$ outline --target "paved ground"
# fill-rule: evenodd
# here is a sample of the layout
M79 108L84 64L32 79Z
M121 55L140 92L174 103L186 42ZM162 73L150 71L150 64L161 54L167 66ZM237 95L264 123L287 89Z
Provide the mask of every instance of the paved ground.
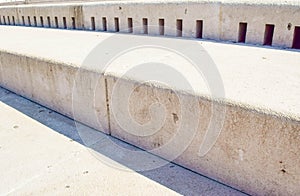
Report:
M109 146L104 145L100 141L93 143L91 148L83 145L75 125L74 121L48 109L34 103L0 87L0 182L0 195L84 195L98 194L105 195L151 195L155 194L164 195L243 195L243 193L168 162L165 166L149 171L136 172L117 162L119 157L125 155L120 155ZM91 129L87 128L92 136L98 138L107 136ZM128 148L134 148L134 147L115 139L111 138L116 143ZM149 154L148 161L165 161L157 157ZM114 166L107 164L111 162Z

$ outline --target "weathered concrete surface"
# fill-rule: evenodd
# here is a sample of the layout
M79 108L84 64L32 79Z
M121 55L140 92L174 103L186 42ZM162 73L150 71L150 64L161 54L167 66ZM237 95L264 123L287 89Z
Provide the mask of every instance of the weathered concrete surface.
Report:
M126 168L126 165L121 165L112 159L118 154L116 151L111 151L109 146L105 146L99 141L89 148L96 149L99 145L102 150L98 152L87 148L90 146L83 146L75 126L74 121L57 113L14 94L0 87L0 156L1 160L0 165L1 176L0 195L84 195L82 194L112 195L118 194L125 195L151 195L155 194L166 195L244 195L237 191L178 166L170 163L161 168L150 171L137 173L129 168L125 170L118 169L111 167L103 162L103 159L109 159L113 162L121 167ZM103 134L92 129L86 127L90 133L98 138L107 137ZM161 160L158 157L148 154L149 159L157 161ZM127 146L120 141L114 140L121 145ZM107 154L100 154L105 151Z
M193 102L193 98L189 96L181 96L185 103L179 103L175 94L167 90L155 89L152 87L146 86L134 85L127 81L121 81L123 91L114 93L112 97L115 101L113 103L115 109L110 119L111 134L123 140L146 149L163 157L172 159L174 153L177 153L177 148L186 147L186 149L174 162L238 188L248 193L256 195L294 195L300 193L299 186L299 137L300 125L299 121L294 121L284 117L274 116L267 114L263 114L256 111L229 105L223 106L217 105L218 110L226 109L224 124L221 129L221 133L212 149L204 156L199 155L200 148L209 125L211 126L212 104L210 101L199 99L198 105L189 105L189 101ZM136 123L143 125L149 122L156 123L155 117L163 115L166 119L158 130L155 125L151 130L155 133L145 137L149 131L146 127L137 132ZM125 105L129 105L131 118L128 124L120 126L120 118L125 118L122 114L123 110L117 109ZM161 103L166 109L164 114L157 113L150 109L153 103ZM194 134L193 127L197 119L200 123L196 133L191 143L184 136L189 134ZM134 88L129 104L122 99L124 91L131 92ZM189 129L185 131L181 129L182 123L185 125L190 125ZM198 117L194 112L197 108L202 112ZM181 120L181 116L187 117L189 111L190 113L188 120ZM109 87L113 88L114 83L112 78L109 83ZM173 147L166 147L170 141ZM180 131L182 137L177 137ZM220 114L219 118L221 121L222 117ZM174 115L179 116L175 119ZM185 108L183 112L181 107Z
M97 103L94 105L95 91L94 87L97 83L100 92L105 92L104 79L99 77L99 73L87 72L89 73L81 72L78 75L78 68L79 64L72 64L67 61L63 62L63 59L55 58L37 58L42 56L36 56L28 50L30 56L22 56L22 46L25 46L24 51L26 51L26 45L22 44L21 48L15 51L19 54L2 51L0 55L1 63L0 62L1 78L0 76L1 85L12 90L17 93L53 109L69 117L75 118L79 121L85 122L94 128L108 133L108 127L106 105L106 98L105 93L100 93L97 97ZM64 59L64 55L69 56L71 59L74 54L70 51L69 55L65 50L57 51ZM55 52L51 52L52 49L45 47L43 51L37 48L41 53L46 52L49 54L59 54ZM43 42L40 40L36 42L38 45ZM31 35L27 41L31 40L32 40ZM72 104L73 104L79 107L74 108ZM73 89L75 82L76 88ZM12 44L15 46L21 45ZM90 85L90 88L85 85ZM29 54L25 52L24 55ZM51 42L51 39L47 41ZM85 81L85 83L80 82Z
M96 65L89 67L85 64L81 69L88 80L81 80L81 92L78 97L82 97L82 101L78 105L83 107L79 112L79 120L88 125L95 123L97 118L85 119L85 113L92 113L96 110L92 106L84 107L85 91L91 99L93 83L88 76L98 72L100 79L105 75L105 88L98 88L99 92L104 91L110 107L106 110L105 102L100 101L103 114L100 120L108 123L112 135L145 149L159 149L154 152L168 159L178 147L182 147L183 153L178 155L174 161L195 171L209 176L251 194L264 195L296 195L300 192L299 188L300 174L300 148L300 126L299 122L300 110L298 102L300 95L299 79L300 71L299 63L300 55L296 52L204 42L198 42L212 57L222 79L225 91L225 96L221 102L212 102L205 82L198 79L188 68L189 64L183 61L176 60L176 55L152 49L136 51L115 60L105 72ZM64 108L57 109L50 101L42 103L45 95L41 86L34 96L21 90L26 89L26 85L20 88L19 84L30 84L27 80L31 79L26 71L27 61L18 61L14 62L11 53L16 53L46 59L55 59L57 66L68 65L77 70L83 60L96 45L109 38L113 38L112 34L47 30L11 27L1 27L2 36L0 38L1 46L1 57L7 60L1 60L1 70L6 69L6 74L2 74L0 80L2 85L17 92L22 92L26 96L61 112ZM191 78L191 82L197 82L194 94L179 86L172 86L168 88L161 88L155 81L147 85L142 84L143 78L139 75L127 75L127 78L119 79L134 62L138 64L148 61L160 60L168 62L170 67L182 69L187 79ZM204 137L206 129L211 122L212 104L216 107L217 111L225 111L224 116L217 116L213 124L224 118L224 125L213 129L221 128L221 133L212 149L204 156L199 156L199 149ZM159 147L166 145L176 133L182 120L181 116L185 116L184 126L185 135L181 135L183 140L177 140L173 147L161 151ZM149 131L149 127L144 127L153 117L155 121L165 117L162 127L150 127L151 131L156 130L156 132L145 137ZM53 80L41 72L40 77L44 76L50 84L60 81L67 93L69 87L64 80L59 80L59 73ZM128 107L131 117L125 128L120 125L120 118L128 119L128 114L120 110L124 105ZM165 113L160 113L160 109L147 112L153 103L161 103L165 108ZM192 138L191 143L182 143L192 130L198 121L195 134ZM103 54L109 54L115 46L104 45ZM11 77L8 73L15 74L18 69L24 73L21 81L17 76ZM186 43L188 48L190 41L170 39L172 43ZM138 37L132 37L136 39L153 40L162 40L162 38ZM117 80L121 86L120 91L112 92ZM124 94L132 93L129 101L124 98ZM46 96L56 94L54 87ZM142 126L137 130L135 120ZM132 36L121 35L124 39L128 39ZM182 98L183 103L178 103L178 98ZM106 115L105 111L109 111L108 121ZM87 104L92 105L90 98ZM22 59L21 55L13 55ZM201 114L196 114L198 108ZM41 49L40 43L45 44ZM72 75L66 77L77 78ZM170 92L172 88L175 93ZM196 99L196 104L192 105Z
M226 94L226 99L234 102L265 109L298 119L300 115L300 106L297 101L300 96L299 87L299 65L300 57L299 52L295 52L286 50L276 50L257 47L251 47L239 45L225 44L203 41L197 42L206 50L213 60L218 69L223 81ZM62 63L68 65L69 69L77 69L80 67L84 68L89 65L82 65L84 60L94 48L108 38L115 36L115 34L95 32L69 31L58 31L54 29L43 29L1 26L0 48L2 52L11 53L31 57L36 57L37 60L42 59L50 61L53 63ZM112 64L106 72L116 76L121 76L128 68L128 63L136 59L127 59L127 63L122 66ZM200 95L204 95L210 93L206 83L201 79L201 81L195 80L197 84L195 91ZM157 55L160 51L154 51L149 54L138 53L139 57L136 62L144 60L142 55L149 55L145 57ZM135 39L135 36L125 35L120 35L116 38L131 38ZM145 37L144 40L166 40L162 38ZM170 39L169 43L176 42L181 43L181 41L176 39ZM163 60L158 58L167 55L164 53L153 60L159 60ZM173 56L166 58L166 63L171 61ZM97 66L91 66L87 68L97 70ZM14 80L14 77L5 77L6 80ZM197 77L190 73L183 73L192 76ZM175 66L179 66L177 62L173 62ZM183 69L187 69L187 66L182 65ZM188 44L188 40L182 41ZM187 63L184 61L180 61L180 63ZM141 80L144 78L135 78ZM111 46L111 50L115 46ZM4 75L0 78L4 79Z
M299 150L300 133L299 112L300 84L298 80L300 72L299 62L299 54L285 51L278 51L219 44L202 43L204 47L214 60L222 77L225 90L227 103L212 102L203 98L196 98L197 104L192 104L195 100L193 96L179 93L171 87L166 89L156 88L151 85L144 85L124 79L119 79L125 70L129 69L131 61L127 62L121 59L112 64L106 74L114 76L108 79L108 85L110 101L110 126L112 135L167 158L171 158L178 148L186 147L185 152L173 161L199 172L229 184L251 194L258 195L296 195L300 193L300 169ZM223 126L216 125L215 129L221 129L220 136L211 150L204 156L199 156L200 148L208 128L222 121L222 117L225 117ZM131 56L140 56L144 59L150 59L153 63L155 58L160 59L166 58L176 66L176 55L163 54L159 51L155 53L146 52L142 55L137 53ZM196 121L200 121L196 133L190 145L184 135L194 134L193 129ZM126 124L122 119L124 115L124 106L128 106L130 117ZM153 108L153 104L161 104L166 109L162 112ZM217 106L217 120L212 120L213 105ZM138 75L125 75L129 78L143 81ZM199 93L207 94L206 88L200 85ZM123 98L129 92L131 92L129 101ZM189 130L182 130L182 126L188 125ZM121 87L113 91L118 82ZM156 119L165 119L162 124ZM147 123L152 125L150 132ZM141 124L142 129L135 124ZM197 115L197 109L201 113ZM169 143L172 147L166 147ZM181 137L177 137L181 133Z
M14 17L16 26L17 25L35 26L34 17L36 18L37 26L42 27L40 17L43 17L44 27L49 27L48 22L49 17L51 27L56 29L56 18L58 28L64 28L63 19L65 16L66 24L66 28L73 29L72 18L75 19L75 29L93 30L91 21L93 16L95 23L95 30L99 30L104 31L102 18L105 16L107 25L106 30L113 32L116 30L115 18L118 18L120 32L128 33L128 18L132 18L133 30L134 35L143 33L142 28L142 21L144 17L148 20L149 35L159 35L159 19L164 19L165 32L163 34L167 36L176 36L177 27L176 20L180 18L183 22L182 27L182 37L195 38L197 34L196 20L203 20L202 37L206 39L223 40L237 42L239 35L239 23L247 23L247 29L245 42L253 44L264 44L265 30L266 24L271 24L275 26L273 41L272 45L282 47L292 47L295 27L300 27L300 6L299 1L294 0L284 1L279 1L270 0L266 1L258 0L257 1L245 0L241 1L237 0L216 0L212 1L200 0L187 1L177 0L171 0L165 1L157 0L145 1L139 0L137 1L109 1L81 3L55 3L31 5L7 6L0 7L0 23L5 24L12 24L12 17Z

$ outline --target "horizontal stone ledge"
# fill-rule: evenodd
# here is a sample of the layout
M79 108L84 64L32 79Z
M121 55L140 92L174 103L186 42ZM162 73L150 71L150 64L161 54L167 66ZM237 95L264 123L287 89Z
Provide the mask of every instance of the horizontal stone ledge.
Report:
M257 0L253 1L249 0L209 0L211 1L203 0L151 0L147 1L141 0L127 0L119 1L111 0L113 1L105 0L98 1L94 0L90 0L83 2L79 0L68 2L68 0L64 2L53 0L35 0L23 5L2 5L2 7L31 7L33 6L38 7L54 5L89 5L116 5L133 4L131 5L138 4L142 4L146 5L153 4L163 4L161 3L167 4L165 3L170 4L175 3L173 4L199 3L197 4L204 3L218 4L231 5L255 5L262 6L260 5L279 6L298 6L300 5L298 1L296 0L287 0L283 1L279 0Z
M64 29L72 29L92 31L101 31L156 35L188 38L209 39L220 41L226 41L244 43L258 45L269 45L274 47L300 49L300 24L298 19L300 16L299 9L300 5L298 1L275 1L271 0L265 1L252 1L248 0L240 1L235 0L225 1L220 1L216 0L212 1L201 0L197 1L179 1L175 0L167 1L115 1L59 3L34 4L14 6L0 6L0 25L6 25L40 27Z
M0 44L0 82L2 86L85 124L156 154L195 171L251 194L264 195L294 195L300 192L299 186L300 176L300 145L299 96L300 54L296 52L199 41L123 35L88 32L60 31L41 29L1 27ZM193 66L201 65L198 71Z

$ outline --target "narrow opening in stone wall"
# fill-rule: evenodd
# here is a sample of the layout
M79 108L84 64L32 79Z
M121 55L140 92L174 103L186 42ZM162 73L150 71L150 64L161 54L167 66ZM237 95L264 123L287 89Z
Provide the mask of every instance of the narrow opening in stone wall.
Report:
M66 17L63 17L63 28L66 29L67 29L67 24Z
M132 33L133 31L133 22L132 18L128 18L128 33Z
M51 28L51 21L49 15L47 18L48 27Z
M95 26L95 17L91 17L91 30L95 31L96 27Z
M15 21L15 17L13 15L12 17L12 21L13 25L16 25Z
M72 22L72 29L76 29L76 24L75 17L73 17L71 18Z
M44 21L42 16L40 16L40 19L41 27L44 27Z
M3 18L3 24L6 25L6 20L4 15Z
M183 28L182 24L182 22L183 24L182 19L177 19L176 24L176 30L177 28L176 36L178 37L182 37L182 26Z
M58 18L59 17L55 16L55 28L59 28Z
M296 49L300 49L300 26L295 26L294 35L292 48Z
M10 18L11 17L7 16L8 21L8 25L11 25Z
M119 32L119 18L117 17L114 18L115 28L115 32Z
M241 22L239 24L238 42L245 43L246 41L247 27L247 23Z
M159 35L164 35L164 19L159 19Z
M202 39L203 37L203 20L197 20L196 23L196 38L198 38Z
M22 16L22 23L24 27L25 25L25 18L26 17Z
M265 29L264 41L263 45L269 45L271 46L273 41L273 37L274 33L275 25L271 24L266 24Z
M37 27L37 20L36 16L33 17L34 21L34 26Z
M31 26L31 20L29 15L28 18L28 26Z
M107 21L106 17L103 17L102 19L102 23L103 31L107 31Z
M143 26L143 34L148 34L148 19L147 18L143 18L142 20Z

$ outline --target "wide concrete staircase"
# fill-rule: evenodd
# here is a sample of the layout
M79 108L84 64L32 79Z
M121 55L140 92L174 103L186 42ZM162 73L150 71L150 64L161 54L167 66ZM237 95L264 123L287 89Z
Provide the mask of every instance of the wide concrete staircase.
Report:
M8 89L97 130L113 136L180 165L253 195L296 195L300 193L300 62L300 36L299 5L294 1L280 2L200 1L149 1L134 1L109 2L50 4L7 6L0 7L1 22L0 51L0 85ZM156 163L143 165L143 151L127 151L137 169L151 169L162 166ZM82 141L88 145L91 139L79 125L77 130L80 134Z

